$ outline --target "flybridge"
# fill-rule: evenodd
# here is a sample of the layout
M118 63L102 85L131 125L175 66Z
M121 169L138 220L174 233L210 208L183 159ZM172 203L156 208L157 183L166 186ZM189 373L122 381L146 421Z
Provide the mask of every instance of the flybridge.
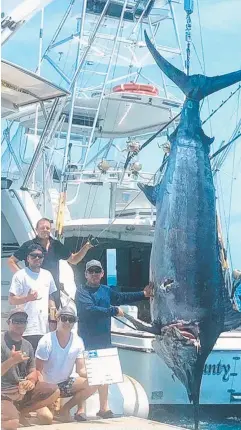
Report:
M144 18L148 17L153 7L155 0L130 0L127 4L126 10L124 14L124 20L129 21L133 21L138 18L142 16ZM107 16L113 18L118 19L120 18L123 6L123 1L115 0L111 1L106 13ZM100 14L103 10L105 4L105 0L88 0L87 3L87 12L89 13Z

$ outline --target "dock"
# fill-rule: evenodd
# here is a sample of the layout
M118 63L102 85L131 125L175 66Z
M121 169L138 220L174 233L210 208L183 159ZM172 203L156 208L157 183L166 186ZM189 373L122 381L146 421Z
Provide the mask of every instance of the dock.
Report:
M85 430L101 430L105 429L114 430L146 430L150 429L161 430L180 430L185 429L182 427L169 425L164 423L160 423L156 421L134 417L117 417L119 418L107 419L89 419L88 421L79 423L78 422L70 423L55 423L51 425L45 426L46 430L75 430L76 426L80 426ZM34 430L43 430L43 425L34 425ZM21 430L29 430L29 427L22 427Z

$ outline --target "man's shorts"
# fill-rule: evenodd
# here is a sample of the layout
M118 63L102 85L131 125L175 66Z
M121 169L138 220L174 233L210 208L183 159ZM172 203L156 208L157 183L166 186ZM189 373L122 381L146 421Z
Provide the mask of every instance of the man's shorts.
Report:
M26 393L22 400L18 401L12 401L10 397L9 399L6 392L1 398L1 410L2 414L1 417L2 421L5 421L13 419L18 419L19 414L18 412L25 408L29 408L38 402L47 400L51 396L55 393L58 388L57 385L44 382L38 382L33 390Z
M60 397L63 398L68 397L72 397L74 393L72 388L74 383L76 379L75 377L71 377L67 380L62 382L58 384L57 384L60 391Z

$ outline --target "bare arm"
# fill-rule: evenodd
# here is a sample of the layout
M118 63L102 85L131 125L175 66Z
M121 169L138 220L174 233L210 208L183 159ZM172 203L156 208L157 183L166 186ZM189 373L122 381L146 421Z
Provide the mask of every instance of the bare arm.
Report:
M88 251L90 249L94 246L89 243L91 242L86 242L86 244L76 253L72 253L68 260L67 261L71 264L76 265L84 258Z
M36 357L36 366L37 372L38 370L41 374L42 373L44 364L44 360L42 360Z
M37 377L37 373L36 369L31 369L31 372L27 375L26 380L30 381L34 384L36 384L38 379Z
M49 296L49 302L48 303L49 309L52 308L56 308L56 305L54 300L52 296Z
M78 376L86 378L87 376L86 370L85 367L84 359L80 358L77 358L76 361L76 372L80 375Z
M8 370L14 366L29 359L29 357L24 354L21 350L19 351L15 351L15 346L12 347L12 348L10 357L5 361L1 363L1 372L2 376L7 373Z
M10 305L19 305L24 304L28 302L37 300L37 296L38 296L37 292L32 292L30 289L27 296L19 296L15 295L12 293L9 294L9 301Z
M17 258L12 255L12 256L8 258L7 262L10 269L13 273L15 273L19 270L21 270L21 268L17 263L20 261Z

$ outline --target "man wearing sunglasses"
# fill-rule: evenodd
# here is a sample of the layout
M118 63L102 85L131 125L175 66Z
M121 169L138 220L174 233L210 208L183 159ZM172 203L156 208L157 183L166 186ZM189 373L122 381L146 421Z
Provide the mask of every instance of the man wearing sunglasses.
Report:
M84 346L82 339L77 334L72 331L74 325L77 321L77 316L73 308L66 306L61 309L57 315L57 331L49 333L42 337L38 345L36 353L36 366L43 376L44 381L58 385L60 392L60 397L72 397L60 410L59 415L59 419L64 422L71 422L70 411L77 404L77 411L74 418L77 422L86 421L86 417L84 413L83 405L83 401L92 395L96 391L97 387L90 387L87 382L83 356ZM74 365L76 365L76 377L71 376L73 371Z
M28 320L28 316L26 312L20 309L15 309L10 312L8 319L8 331L2 334L1 341L1 418L2 424L1 428L8 430L14 430L19 427L19 421L24 420L24 416L30 412L36 411L41 424L51 424L53 416L48 408L59 396L59 391L57 385L47 383L38 381L36 369L33 349L31 345L27 340L23 339L22 335L26 328Z
M146 286L144 291L129 293L120 293L105 285L101 284L101 280L104 276L104 272L100 261L94 260L87 262L85 274L87 282L86 285L77 289L75 300L76 304L79 322L78 323L78 334L83 339L86 350L102 349L111 347L111 317L116 316L124 316L122 309L118 306L140 301L153 295L152 286ZM103 418L111 418L114 416L108 405L108 386L99 386L100 409L97 415Z
M28 315L28 324L24 333L24 337L32 344L34 350L36 350L38 342L43 335L48 331L48 313L49 308L55 308L55 303L52 295L57 289L53 277L49 271L41 268L44 256L43 249L39 244L31 244L27 251L27 258L28 266L15 273L13 277L9 292L9 303L12 305L21 306Z
M88 251L88 250L94 246L88 240L86 243L77 253L72 253L66 245L51 237L51 225L52 221L47 218L42 218L37 222L36 229L37 236L33 239L23 243L20 247L8 260L8 264L10 268L14 273L20 270L18 262L25 260L25 265L28 266L27 251L29 246L33 244L40 244L44 250L44 259L41 264L43 268L50 271L54 279L57 289L53 296L58 310L60 303L60 294L59 271L59 260L67 260L70 264L77 265L84 257Z

